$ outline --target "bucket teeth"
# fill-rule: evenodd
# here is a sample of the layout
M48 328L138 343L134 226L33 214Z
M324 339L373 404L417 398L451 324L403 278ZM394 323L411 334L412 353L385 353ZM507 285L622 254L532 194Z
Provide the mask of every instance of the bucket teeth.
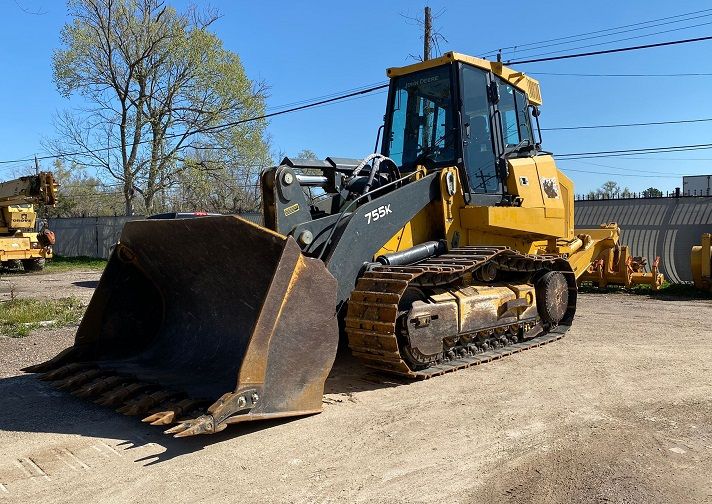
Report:
M125 377L117 376L112 376L104 378L100 378L84 385L78 389L72 391L72 394L82 398L88 398L99 395L116 386L124 382L128 381Z
M22 369L23 372L34 373L45 373L58 368L61 362L79 362L84 351L79 347L73 346L64 350L53 358L45 362L29 366Z
M176 411L172 410L166 410L164 411L156 412L142 419L142 422L147 423L154 426L167 425L172 423L176 416Z
M173 423L175 419L188 412L192 411L205 402L193 399L185 399L177 403L169 404L161 410L155 412L141 420L142 422L157 426L160 425L167 425Z
M21 369L23 372L30 373L44 373L48 372L54 368L53 363L54 362L50 361L45 362L29 366Z
M153 386L151 384L143 383L133 383L126 386L122 384L108 391L95 401L95 403L100 405L114 407Z
M144 414L156 405L177 395L176 393L171 391L162 390L155 392L145 394L129 402L122 407L118 408L116 411L125 415L130 416Z
M202 415L202 416L194 419L185 421L165 431L166 434L173 434L175 438L186 437L201 434L213 433L221 431L227 426L223 423L216 426L213 417L210 415Z
M63 390L75 390L93 379L100 376L106 372L99 369L91 369L72 376L68 377L54 383L54 386Z
M84 371L92 367L92 365L85 363L71 363L63 366L52 371L50 371L39 376L39 379L45 381L53 381L68 377L69 376L79 372Z

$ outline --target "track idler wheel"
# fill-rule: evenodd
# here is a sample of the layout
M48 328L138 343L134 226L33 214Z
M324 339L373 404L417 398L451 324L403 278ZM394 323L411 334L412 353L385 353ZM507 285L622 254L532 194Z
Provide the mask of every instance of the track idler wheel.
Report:
M537 282L535 288L538 312L543 321L555 326L563 320L567 310L569 299L569 289L565 275L562 272L552 271L543 275Z

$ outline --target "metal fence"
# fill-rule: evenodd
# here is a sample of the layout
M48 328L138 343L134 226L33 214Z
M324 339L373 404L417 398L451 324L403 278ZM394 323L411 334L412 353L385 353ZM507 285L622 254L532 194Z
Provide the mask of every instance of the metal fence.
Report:
M629 245L633 254L646 257L652 261L657 256L661 257L663 272L671 282L691 281L690 252L692 246L699 243L702 232L712 232L712 197L663 197L656 198L635 198L577 201L575 207L575 223L577 228L596 228L602 223L617 222L623 230L622 243ZM107 258L112 245L117 242L124 224L129 221L144 217L89 217L49 219L49 226L56 234L55 254L70 257L81 256ZM254 222L262 224L262 216L258 213L240 215Z
M682 192L677 187L675 191L668 191L654 195L644 192L620 192L609 195L596 193L580 194L575 194L574 199L576 201L622 200L635 199L682 198L712 196L709 189L705 190L699 190L695 189Z
M68 257L80 257L108 258L112 246L118 241L123 227L126 222L146 218L142 216L116 216L114 217L90 217L68 218L54 218L48 219L48 228L55 232L56 240L54 251L56 255ZM248 220L262 224L262 215L257 213L239 215Z

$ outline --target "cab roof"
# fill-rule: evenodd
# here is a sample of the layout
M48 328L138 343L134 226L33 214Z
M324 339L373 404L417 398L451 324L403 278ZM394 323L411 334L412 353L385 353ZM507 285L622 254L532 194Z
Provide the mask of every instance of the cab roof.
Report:
M403 67L396 67L388 68L386 72L387 76L391 78L409 74L417 71L455 62L462 62L491 72L505 80L512 85L526 94L531 104L538 105L542 105L542 100L539 83L538 81L522 73L514 70L505 66L500 62L495 62L454 52L448 52L439 57Z

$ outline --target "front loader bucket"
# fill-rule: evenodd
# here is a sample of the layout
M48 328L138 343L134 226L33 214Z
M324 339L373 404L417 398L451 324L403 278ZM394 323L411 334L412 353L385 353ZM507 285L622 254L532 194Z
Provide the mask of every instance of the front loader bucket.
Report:
M338 326L335 312L337 283L320 260L304 257L295 241L232 215L175 220L142 220L127 223L78 329L74 345L47 362L26 369L78 395L112 407L125 414L141 415L145 421L158 425L177 424L166 432L182 436L221 431L228 423L316 413L321 410L324 383L334 361L338 342Z

